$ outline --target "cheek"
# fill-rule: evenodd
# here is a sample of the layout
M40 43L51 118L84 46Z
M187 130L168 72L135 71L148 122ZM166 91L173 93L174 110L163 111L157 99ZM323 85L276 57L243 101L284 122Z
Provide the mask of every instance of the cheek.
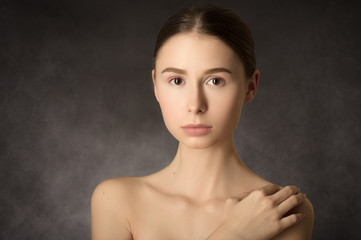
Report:
M181 108L181 99L180 99L174 94L172 94L168 92L169 93L168 95L166 91L163 91L158 97L158 99L162 114L166 126L167 126L168 130L172 132L172 128L173 130L175 126L178 126L178 122L181 118L182 112L180 108Z
M228 129L232 132L237 125L240 118L241 113L243 105L243 104L240 93L238 92L232 92L219 98L218 101L214 101L213 106L215 110L214 112L214 116L222 127L223 128Z

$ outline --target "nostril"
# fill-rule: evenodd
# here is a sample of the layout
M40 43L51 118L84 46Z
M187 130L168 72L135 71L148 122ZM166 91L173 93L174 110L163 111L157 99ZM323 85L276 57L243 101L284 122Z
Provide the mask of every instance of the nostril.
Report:
M208 109L207 108L206 106L203 106L199 108L198 111L199 112L204 112Z
M188 107L188 112L201 113L203 113L207 111L207 108L204 104L203 106L195 107Z

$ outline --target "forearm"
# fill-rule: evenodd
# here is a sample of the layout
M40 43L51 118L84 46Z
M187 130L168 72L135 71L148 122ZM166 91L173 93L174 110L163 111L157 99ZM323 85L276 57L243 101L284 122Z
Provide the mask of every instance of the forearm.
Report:
M239 233L234 232L225 225L222 224L204 240L220 240L218 239L227 240L245 240L247 239L239 235Z

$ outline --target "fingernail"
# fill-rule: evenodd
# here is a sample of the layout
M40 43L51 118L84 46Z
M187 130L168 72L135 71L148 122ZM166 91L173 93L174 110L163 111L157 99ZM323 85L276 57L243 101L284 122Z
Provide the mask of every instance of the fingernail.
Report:
M305 194L302 195L306 198L307 198L307 195Z

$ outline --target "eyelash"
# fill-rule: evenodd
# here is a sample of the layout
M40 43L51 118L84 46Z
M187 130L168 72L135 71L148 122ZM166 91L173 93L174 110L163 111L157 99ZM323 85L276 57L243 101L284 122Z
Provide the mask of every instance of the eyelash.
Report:
M178 77L174 78L172 78L169 82L174 85L182 85L184 84L184 80ZM215 77L213 77L206 81L207 84L212 81L215 80L217 80L221 82L218 84L211 84L209 85L216 86L220 86L224 85L224 81L225 82L223 79ZM175 81L176 80L178 79L183 82L180 84L176 84Z
M218 84L210 84L213 86L220 86L224 85L224 81L225 82L223 79L215 77L214 77L210 79L206 82L208 83L212 81L213 80L217 80L221 82Z
M174 78L172 78L169 82L174 85L182 85L184 82L184 80L178 77ZM182 84L176 84L175 81L176 79L180 79L178 80L182 81Z

